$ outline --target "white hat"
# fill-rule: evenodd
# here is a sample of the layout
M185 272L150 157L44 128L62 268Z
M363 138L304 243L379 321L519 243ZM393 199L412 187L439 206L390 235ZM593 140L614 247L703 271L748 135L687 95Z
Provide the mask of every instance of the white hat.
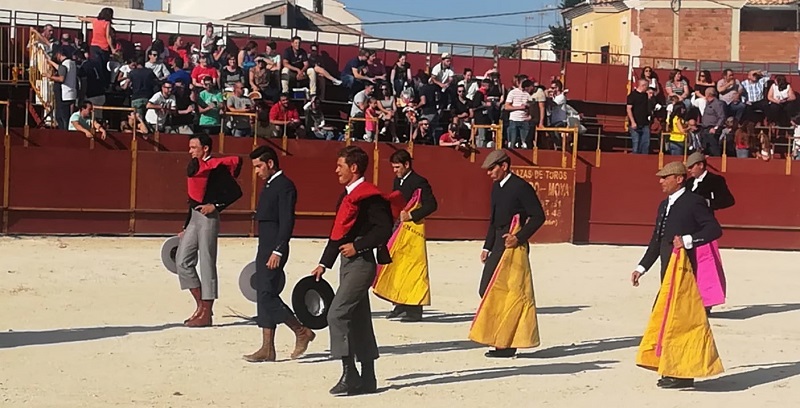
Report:
M446 53L446 52L441 55L441 59L450 59L451 57L450 53Z

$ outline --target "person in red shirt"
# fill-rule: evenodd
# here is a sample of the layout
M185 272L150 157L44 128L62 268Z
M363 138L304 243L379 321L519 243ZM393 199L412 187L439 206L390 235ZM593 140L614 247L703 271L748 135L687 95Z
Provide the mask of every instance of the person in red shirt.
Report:
M164 61L167 65L171 65L175 57L179 57L189 66L191 60L185 47L185 44L181 36L174 34L169 37L169 47L167 50L169 55Z
M289 103L289 93L284 93L280 95L278 103L274 104L270 110L269 117L270 126L272 127L272 133L273 137L283 137L283 135L298 137L304 136L304 129L300 121L299 114L296 108Z
M219 72L214 68L209 66L208 60L209 56L201 56L199 60L200 64L193 69L191 75L193 84L195 88L200 88L204 89L205 87L203 82L203 78L207 76L212 78L214 83L216 83L219 87Z

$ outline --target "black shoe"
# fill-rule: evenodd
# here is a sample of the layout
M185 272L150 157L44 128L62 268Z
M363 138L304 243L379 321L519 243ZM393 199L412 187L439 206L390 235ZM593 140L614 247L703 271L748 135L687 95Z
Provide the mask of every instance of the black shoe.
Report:
M420 312L406 312L404 317L401 320L401 322L418 322L422 320L422 313Z
M348 392L348 395L354 395L371 394L377 392L377 384L375 372L374 360L361 361L361 385L352 391Z
M349 394L354 392L362 386L362 381L355 366L355 363L352 357L346 357L342 359L343 363L343 372L338 382L334 387L329 390L330 394L337 395Z
M690 378L689 379L685 379L669 377L664 377L657 384L659 388L666 389L675 389L690 388L694 387L694 380Z
M499 349L491 350L485 353L486 358L510 358L515 356L516 352L516 348L510 348L506 349Z
M394 308L386 317L388 319L398 318L399 317L405 313L405 310L400 305L396 305Z

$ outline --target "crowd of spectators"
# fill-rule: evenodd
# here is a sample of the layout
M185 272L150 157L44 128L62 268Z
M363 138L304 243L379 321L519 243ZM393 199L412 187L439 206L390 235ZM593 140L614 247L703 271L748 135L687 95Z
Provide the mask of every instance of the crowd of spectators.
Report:
M736 79L733 70L725 69L719 79L713 78L711 72L704 70L698 72L693 86L679 69L672 70L668 79L662 83L654 70L650 66L643 68L627 100L627 117L633 153L646 154L651 153L650 144L651 137L663 131L669 134L662 149L670 155L684 155L698 151L710 156L721 156L723 152L730 156L743 158L756 156L769 157L772 153L770 143L756 133L756 126L794 128L793 156L800 158L800 101L784 75L771 75L767 72L756 70L750 71L744 81ZM662 119L666 127L662 127Z

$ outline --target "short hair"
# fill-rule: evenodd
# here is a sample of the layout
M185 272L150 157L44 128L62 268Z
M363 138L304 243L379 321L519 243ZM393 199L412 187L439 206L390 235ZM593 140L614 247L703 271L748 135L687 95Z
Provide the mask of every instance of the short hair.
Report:
M521 88L526 88L531 87L534 85L533 81L529 80L530 79L526 79L521 82Z
M213 146L213 142L210 136L204 133L198 133L196 134L190 135L189 140L197 139L200 142L201 146L206 147L206 146L211 150Z
M279 97L280 98L284 97L288 99L292 99L290 98L290 94L288 92L284 92L280 94Z
M409 152L405 149L401 149L396 151L391 154L389 159L390 163L399 164L404 164L408 163L410 168L412 164L412 158Z
M339 151L338 156L340 158L345 158L345 163L349 166L356 165L358 174L363 176L367 168L369 160L367 153L364 150L357 146L347 146Z
M292 43L295 40L302 41L302 38L299 36L293 36L291 39Z
M469 72L469 73L473 73L473 70L470 68L465 68L463 72L464 76L465 75Z
M251 160L258 159L266 164L270 160L272 160L274 164L274 168L278 170L280 169L279 160L278 156L276 152L272 147L268 146L259 146L250 153L249 156Z
M712 87L710 87L706 89L704 93L704 96L709 97L709 96L716 97L717 95L717 90Z
M93 106L93 103L87 100L88 101L84 101L80 106L80 110L87 109Z

